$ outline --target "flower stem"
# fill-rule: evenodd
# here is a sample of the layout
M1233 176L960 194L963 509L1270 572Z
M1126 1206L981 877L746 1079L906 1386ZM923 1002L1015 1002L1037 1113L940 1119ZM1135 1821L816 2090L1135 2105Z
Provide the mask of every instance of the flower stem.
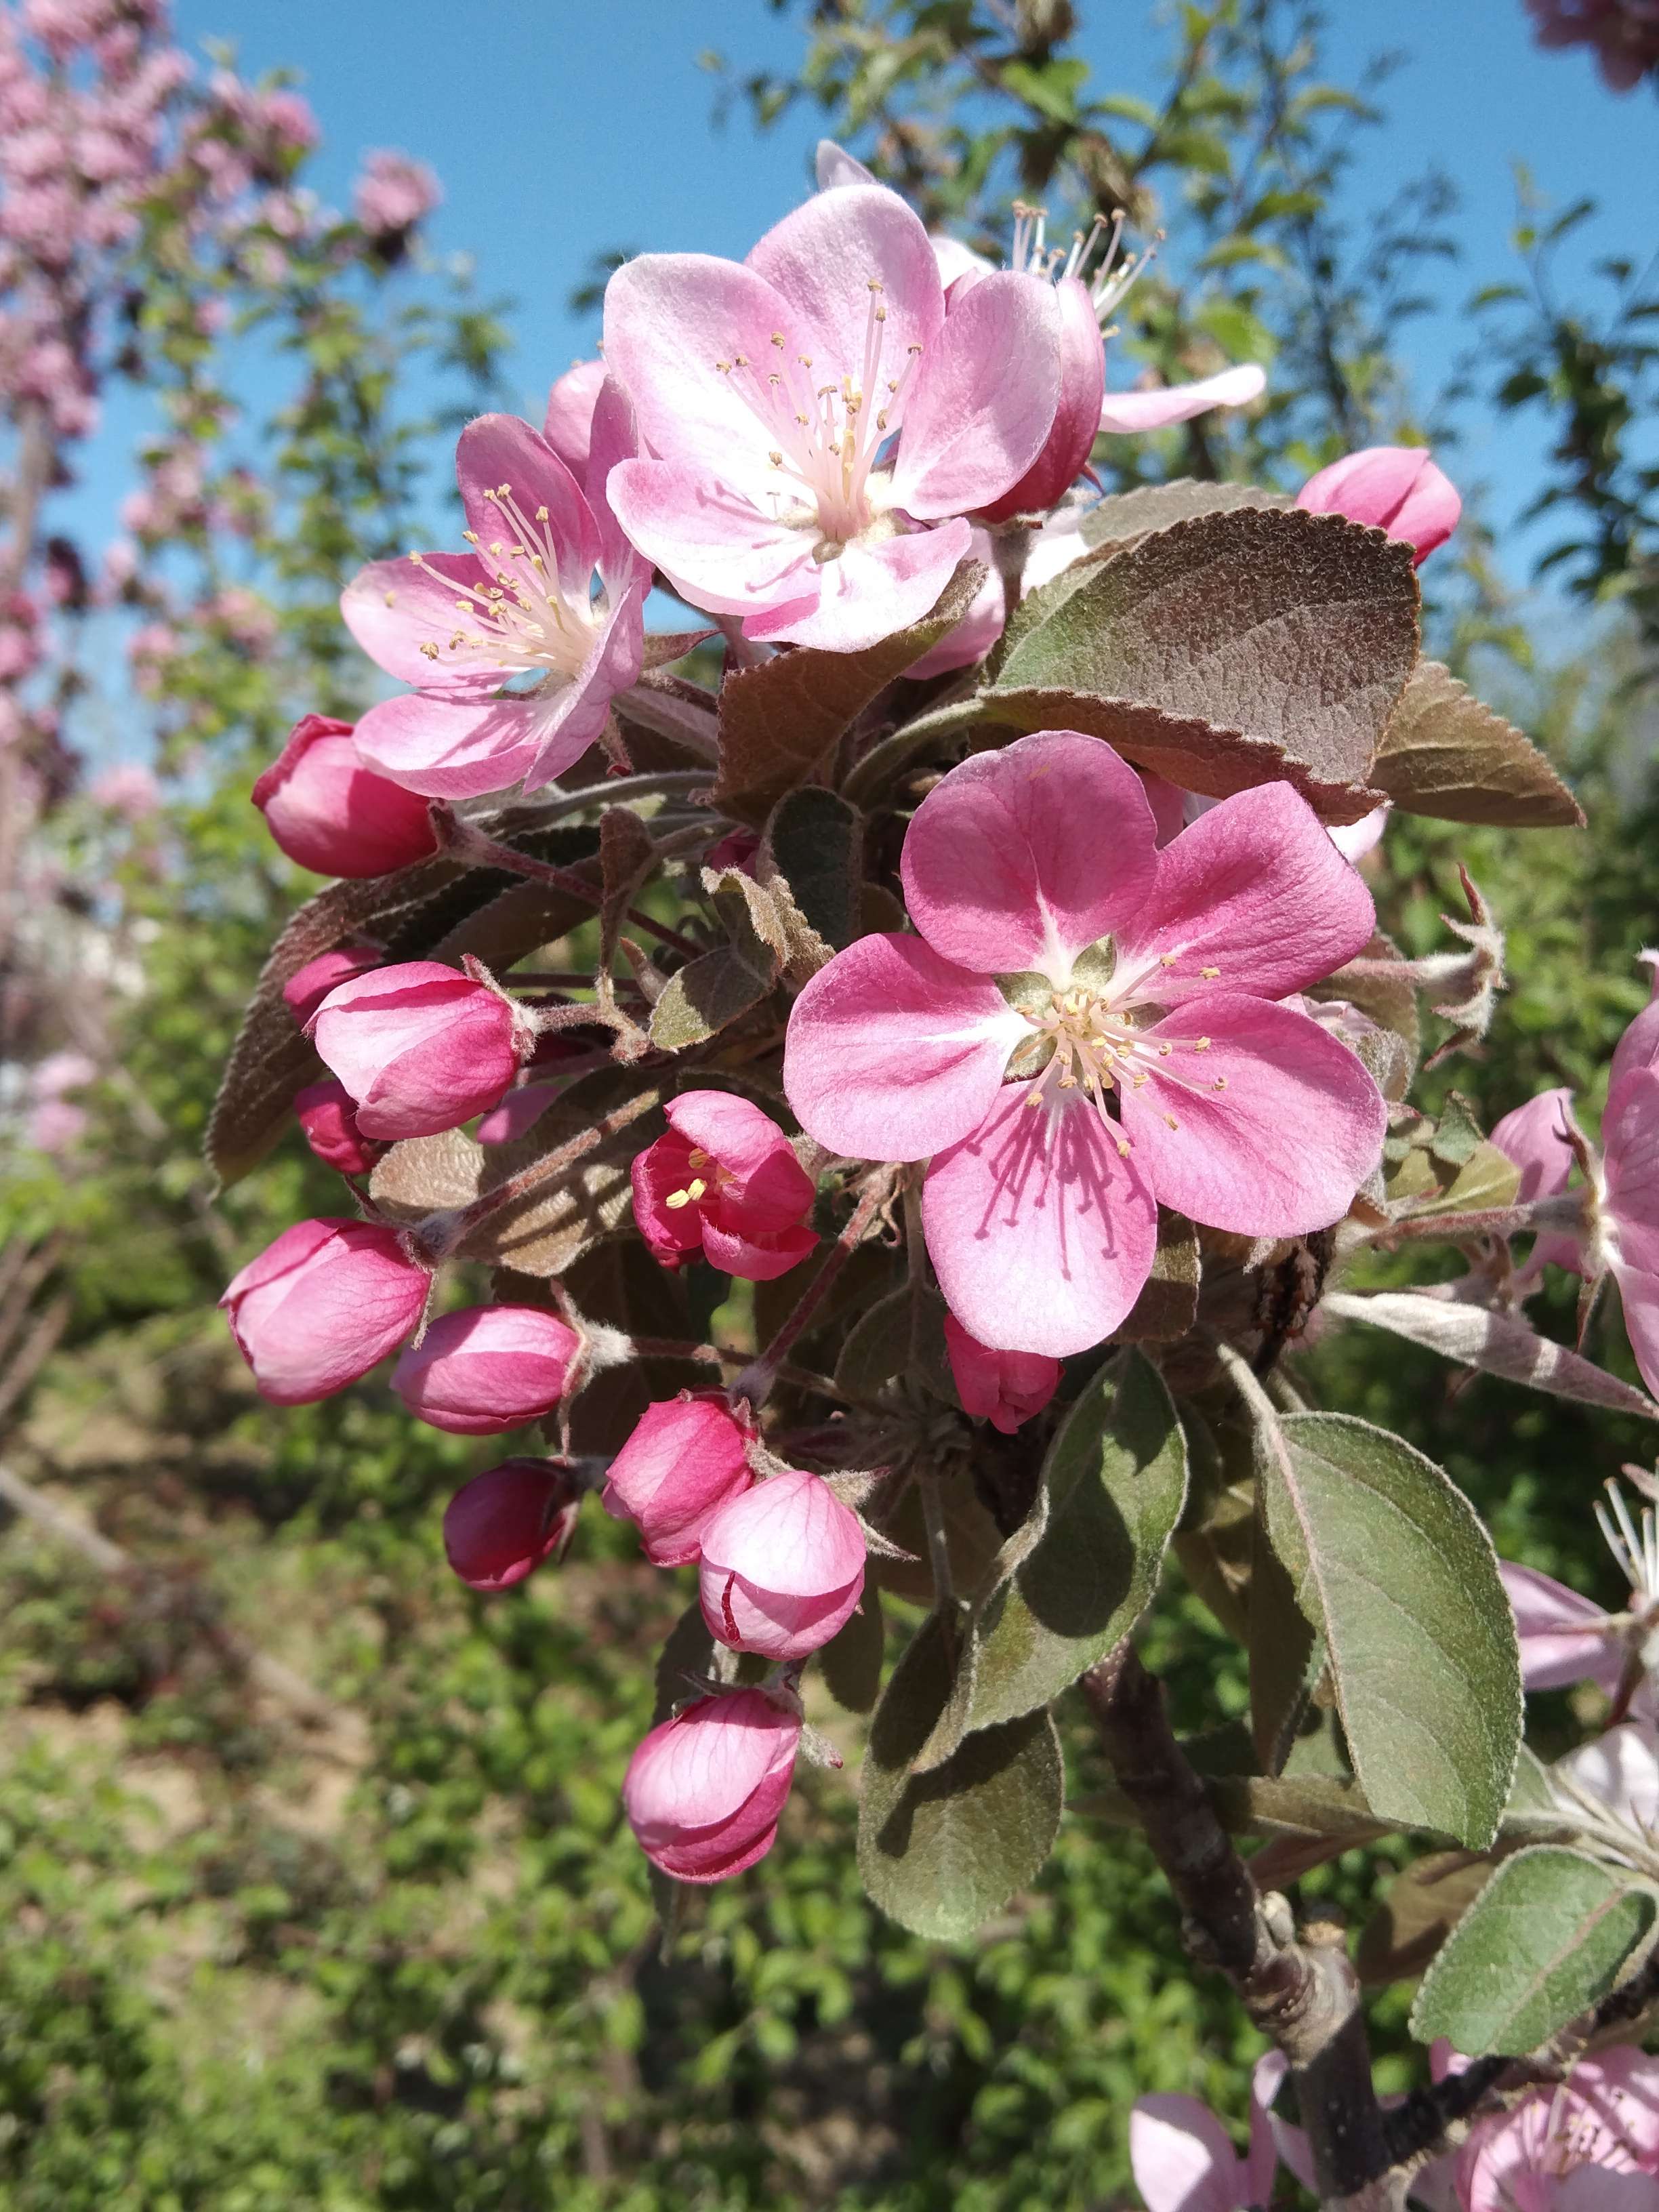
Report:
M544 861L492 838L472 824L461 820L447 806L436 802L428 811L443 849L454 858L518 874L598 908L604 903L604 888L575 871ZM626 909L627 919L636 927L689 959L697 958L705 949L632 906Z
M862 1243L872 1218L890 1194L893 1170L883 1169L866 1180L856 1209L808 1288L782 1324L769 1346L732 1384L732 1390L757 1408L764 1401L788 1352L812 1318L854 1251Z
M466 1206L436 1212L420 1224L415 1233L417 1240L435 1260L456 1251L479 1224L498 1210L510 1205L557 1176L661 1103L661 1091L651 1086L599 1121L528 1166L484 1191Z

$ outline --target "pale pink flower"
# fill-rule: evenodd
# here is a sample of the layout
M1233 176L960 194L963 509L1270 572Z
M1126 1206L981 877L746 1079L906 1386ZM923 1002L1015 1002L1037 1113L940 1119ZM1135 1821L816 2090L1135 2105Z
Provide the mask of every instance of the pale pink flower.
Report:
M1491 1141L1522 1171L1516 1201L1522 1205L1565 1193L1577 1160L1569 1135L1573 1092L1567 1087L1557 1087L1542 1093L1501 1118L1491 1131ZM1559 1265L1573 1272L1582 1272L1579 1241L1571 1233L1545 1231L1536 1237L1526 1265L1516 1273L1514 1287L1523 1297L1540 1282L1544 1264Z
M973 1417L988 1419L1000 1433L1012 1434L1045 1408L1054 1396L1062 1373L1059 1360L1039 1353L998 1352L979 1342L948 1312L944 1322L945 1341L952 1376L964 1411Z
M72 1050L64 1050L44 1056L31 1070L28 1079L29 1096L35 1100L59 1097L68 1091L82 1088L96 1079L96 1064L85 1054Z
M771 1280L797 1265L815 1249L818 1237L805 1225L816 1192L782 1131L758 1106L728 1093L697 1090L681 1094L664 1108L671 1131L635 1156L631 1170L635 1220L653 1256L672 1268L696 1253L723 1271L749 1280Z
M1060 396L1059 313L1051 291L1010 271L987 276L949 310L926 231L905 202L884 188L858 185L818 194L768 233L741 265L697 254L646 255L620 268L606 289L604 357L632 396L650 458L623 461L610 477L611 497L632 541L694 605L742 617L747 636L851 650L869 645L927 613L971 544L967 515L1000 498L1032 467L1050 434Z
M533 792L573 764L604 729L614 696L636 682L643 660L643 605L650 569L623 538L605 495L607 480L617 459L639 450L631 409L613 383L595 408L586 491L544 438L516 417L487 415L466 427L457 450L457 469L471 551L424 554L366 567L342 594L343 614L358 642L388 673L419 689L371 708L357 726L356 744L368 760L398 782L431 797L466 798L522 784ZM535 678L534 689L501 689Z
M1296 507L1313 513L1330 513L1386 531L1389 537L1413 546L1417 565L1451 535L1461 516L1461 499L1455 489L1424 448L1381 447L1358 451L1328 465L1307 481L1297 495Z
M1305 2179L1306 2158L1297 2131L1273 2119L1268 2110L1288 2070L1284 2055L1274 2051L1259 2060L1252 2074L1249 2153L1241 2157L1226 2127L1212 2112L1194 2097L1176 2093L1147 2094L1135 2100L1129 2118L1129 2155L1133 2179L1149 2212L1251 2212L1269 2203L1277 2166L1281 2156Z
M283 987L283 997L297 1025L304 1029L337 985L372 971L383 964L384 954L379 947L338 946L319 955L300 969Z
M441 186L428 166L398 151L381 149L369 152L353 189L354 212L365 230L377 236L396 236L410 231L436 208L442 199Z
M651 1731L634 1753L622 1788L623 1808L642 1850L660 1870L679 1881L704 1884L731 1877L754 1864L770 1849L790 1787L801 1732L800 1718L757 1689L701 1700Z
M362 1376L417 1328L431 1285L428 1272L409 1257L395 1231L358 1220L325 1218L295 1223L234 1277L220 1303L262 1395L279 1405L306 1403L330 1395Z
M1266 373L1256 364L1239 364L1190 383L1108 393L1103 404L1101 429L1110 434L1139 435L1188 421L1218 408L1231 408L1249 404L1266 390Z
M317 1158L349 1177L368 1175L386 1148L363 1137L356 1124L355 1107L349 1093L337 1079L331 1079L302 1088L294 1098L295 1114L309 1148Z
M603 359L577 361L550 387L543 429L544 440L579 482L585 481L590 458L592 422L596 406L605 380L606 368Z
M354 878L380 876L434 854L438 848L425 799L368 768L354 741L353 725L315 714L305 716L294 728L279 758L256 780L251 795L276 843L292 860L320 874Z
M1371 898L1304 801L1285 784L1264 785L1224 800L1160 852L1140 777L1101 740L1063 732L1041 733L962 763L930 793L911 821L901 863L907 903L920 935L872 934L839 953L804 988L789 1019L783 1080L791 1105L808 1134L843 1156L931 1162L921 1200L927 1243L949 1306L983 1345L1059 1357L1094 1346L1126 1316L1151 1270L1159 1200L1205 1224L1248 1236L1296 1236L1340 1219L1380 1156L1387 1108L1358 1059L1304 1014L1275 1002L1325 977L1364 947L1375 928Z
M447 1562L460 1580L477 1591L492 1593L515 1586L546 1559L562 1558L574 1535L583 1494L567 1469L544 1459L525 1457L508 1460L473 1478L454 1494L444 1515L443 1538Z
M392 1376L392 1388L410 1411L431 1426L459 1434L499 1434L544 1417L566 1395L580 1351L580 1341L571 1328L555 1313L538 1306L499 1304L445 1314L433 1322L418 1344L404 1350Z
M671 1567L697 1559L703 1527L728 1500L748 1489L754 1480L747 1458L754 1431L734 1415L722 1397L682 1393L676 1399L650 1405L611 1463L602 1503L612 1517L635 1521L647 1556L654 1565Z
M1607 1482L1608 1503L1596 1502L1596 1522L1629 1589L1628 1604L1615 1615L1541 1571L1508 1561L1499 1568L1516 1620L1524 1686L1531 1691L1594 1682L1638 1718L1659 1718L1655 1675L1659 1673L1659 1520L1650 1504L1633 1517L1617 1482Z
M1565 2083L1531 2089L1510 2111L1477 2121L1461 2149L1441 2166L1449 2172L1460 2212L1650 2212L1659 2197L1659 2060L1632 2046L1619 2046L1577 2061Z
M497 1103L535 1047L534 1023L517 1003L441 963L419 961L382 967L334 987L306 1026L322 1059L341 1081L356 1104L358 1128L367 1137L389 1140L435 1133L458 1126Z
M700 1601L705 1622L718 1642L781 1662L802 1658L832 1638L858 1605L864 1586L866 1548L858 1516L836 1498L821 1476L787 1469L725 1503L709 1519L700 1534Z
M27 1141L34 1149L53 1157L70 1151L84 1133L89 1119L86 1109L62 1098L49 1098L33 1107L27 1120Z

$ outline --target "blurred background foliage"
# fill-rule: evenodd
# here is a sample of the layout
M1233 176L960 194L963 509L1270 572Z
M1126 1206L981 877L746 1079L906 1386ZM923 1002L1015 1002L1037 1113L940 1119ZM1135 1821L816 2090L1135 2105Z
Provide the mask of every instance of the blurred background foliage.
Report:
M255 520L233 538L189 517L159 530L126 603L171 636L137 702L153 720L164 804L129 823L70 793L38 829L107 956L91 1038L46 993L29 1048L92 1050L89 1126L66 1153L14 1146L0 1176L0 1224L40 1351L0 1413L0 1458L91 1541L21 1516L0 1532L0 2207L6 2212L611 2212L821 2205L976 2212L1127 2204L1127 2107L1146 2089L1190 2089L1242 2121L1254 2039L1224 1994L1184 1970L1173 1907L1135 1842L1073 1816L1036 1887L960 1952L927 1946L882 1922L859 1895L848 1778L805 1771L774 1854L752 1875L700 1900L665 1955L617 1786L651 1708L651 1661L685 1592L632 1570L632 1534L591 1509L570 1561L503 1600L475 1600L444 1569L438 1521L456 1482L498 1453L411 1425L373 1382L298 1413L261 1406L211 1309L230 1269L336 1188L298 1143L216 1205L198 1151L221 1063L274 929L310 883L270 847L246 791L296 712L362 703L333 594L356 562L400 546L412 504L447 469L446 431L495 392L505 326L421 254L299 251L257 278L186 256L161 207L133 250L144 371L212 483L252 478ZM1298 0L1209 0L1176 10L1164 100L1124 100L1085 81L1065 0L776 0L802 34L799 71L786 81L709 56L719 100L765 128L839 137L958 234L1000 252L1013 197L1043 201L1059 233L1117 207L1169 243L1123 308L1114 381L1263 362L1267 402L1102 453L1108 487L1183 474L1250 477L1285 488L1349 447L1441 434L1460 403L1548 413L1547 587L1583 604L1565 653L1534 647L1541 601L1498 562L1476 514L1426 573L1433 646L1545 745L1583 800L1588 831L1511 835L1397 819L1369 867L1386 925L1409 951L1435 947L1464 860L1509 929L1511 989L1485 1048L1441 1070L1490 1121L1549 1083L1577 1085L1593 1119L1613 1040L1646 995L1635 952L1659 931L1655 482L1640 441L1654 401L1653 296L1632 264L1561 272L1576 211L1526 211L1514 279L1470 302L1477 356L1457 389L1425 396L1408 375L1412 309L1425 263L1455 261L1457 212L1443 179L1420 178L1362 225L1335 207L1356 132L1388 130L1386 70L1356 86L1323 81L1320 9ZM1389 1424L1437 1457L1488 1516L1499 1547L1613 1602L1622 1597L1588 1512L1596 1481L1653 1448L1640 1429L1447 1369L1391 1337L1353 1332L1297 1356L1308 1394ZM1172 1571L1147 1643L1193 1728L1243 1709L1243 1664ZM230 404L236 347L258 346L291 372L274 419L249 423ZM1360 1922L1399 1860L1353 1852L1306 1881ZM1398 1988L1376 2002L1386 2088L1416 2078ZM406 399L416 349L441 370L448 421ZM1062 1712L1076 1791L1097 1779L1086 1727ZM1594 1350L1630 1375L1616 1314L1601 1316ZM264 612L228 629L221 595L232 581ZM814 1716L855 1754L856 1726L829 1705ZM1559 1285L1546 1325L1571 1337L1571 1286Z

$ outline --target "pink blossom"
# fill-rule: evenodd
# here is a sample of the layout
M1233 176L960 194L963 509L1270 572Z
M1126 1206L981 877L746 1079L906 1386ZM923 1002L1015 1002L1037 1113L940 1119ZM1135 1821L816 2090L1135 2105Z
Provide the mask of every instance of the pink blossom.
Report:
M46 1099L32 1109L27 1121L27 1140L33 1148L48 1155L60 1155L69 1151L84 1133L89 1119L85 1109L60 1098Z
M1449 2166L1461 2212L1645 2212L1659 2197L1659 2059L1626 2045L1577 2060L1565 2083L1531 2089L1510 2111L1479 2120Z
M295 1223L234 1277L220 1303L262 1395L276 1404L304 1404L329 1395L360 1378L416 1328L424 1310L431 1279L427 1270L409 1258L395 1231L359 1220L326 1218Z
M782 1131L759 1107L723 1091L696 1091L671 1100L665 1109L671 1131L635 1157L632 1170L635 1218L652 1252L665 1266L675 1267L697 1252L714 1266L747 1280L771 1280L797 1265L812 1251L819 1239L805 1224L816 1193Z
M1060 397L1059 313L1051 291L1010 270L987 276L948 310L927 232L896 193L860 185L819 194L769 232L741 265L697 254L648 254L622 266L607 286L604 351L610 370L628 386L651 458L623 461L610 478L611 498L630 538L696 605L742 617L747 636L851 650L868 645L927 614L970 544L968 514L1002 497L1034 465L1050 435Z
M602 1503L614 1518L631 1518L637 1523L647 1557L659 1567L683 1565L698 1557L701 1534L708 1522L728 1500L747 1490L753 1481L747 1455L754 1433L718 1395L683 1393L674 1400L649 1405L611 1466Z
M353 189L353 210L364 229L377 237L394 237L408 232L436 208L442 198L441 186L429 167L401 152L381 149L369 152Z
M948 1312L943 1323L945 1344L952 1376L964 1411L973 1417L988 1419L1000 1433L1012 1434L1044 1409L1054 1395L1061 1374L1060 1362L1040 1353L998 1352L979 1342Z
M1133 2179L1149 2212L1247 2212L1269 2203L1278 2161L1284 2154L1303 2179L1305 2161L1295 2131L1273 2120L1268 2110L1289 2069L1283 2055L1274 2051L1259 2059L1252 2075L1248 2154L1241 2158L1226 2128L1210 2109L1188 2094L1146 2094L1134 2100L1129 2120L1129 2155Z
M585 481L589 464L593 414L607 374L603 359L578 361L551 386L542 432L549 446L579 482Z
M289 88L280 88L258 95L252 103L251 118L256 127L269 135L280 149L289 151L303 151L317 145L321 137L320 128L313 111L302 95Z
M543 1458L512 1458L473 1478L455 1493L444 1514L443 1539L447 1562L459 1579L476 1590L492 1593L515 1586L548 1559L561 1559L573 1538L584 1494L566 1468Z
M1620 93L1633 89L1649 72L1659 67L1659 8L1655 0L1526 0L1540 46L1559 48L1585 43L1595 49L1598 70L1608 89Z
M1659 1519L1651 1505L1643 1508L1638 1525L1616 1482L1607 1483L1608 1502L1595 1504L1596 1522L1629 1591L1627 1605L1615 1616L1541 1571L1505 1561L1499 1567L1516 1621L1525 1687L1530 1689L1556 1688L1592 1680L1640 1718L1659 1717L1655 1675L1659 1670Z
M88 796L94 803L121 815L132 824L151 817L161 806L161 793L153 773L139 763L116 763L99 773L88 786Z
M251 796L276 843L291 860L319 873L345 878L374 878L432 855L439 848L423 799L369 769L354 741L353 725L315 714L305 716L294 728L279 758L256 780Z
M31 1098L37 1100L58 1097L67 1091L85 1086L96 1079L97 1065L86 1054L77 1051L65 1050L50 1054L39 1061L30 1072L27 1088Z
M1545 1092L1503 1117L1493 1126L1490 1139L1522 1172L1516 1200L1523 1205L1565 1192L1577 1158L1567 1133L1571 1124L1572 1092L1559 1086ZM1545 1232L1536 1237L1527 1263L1516 1278L1516 1289L1522 1297L1540 1280L1544 1264L1553 1264L1582 1273L1579 1241L1571 1233Z
M498 1103L534 1046L534 1028L523 1009L498 992L440 963L419 961L384 967L336 986L306 1026L322 1057L356 1103L358 1127L366 1137L391 1140L453 1128Z
M327 1079L301 1089L294 1098L295 1111L307 1145L317 1158L349 1177L368 1175L386 1148L364 1138L357 1126L355 1109L349 1093L337 1079Z
M115 18L116 11L110 0L26 0L21 12L24 27L60 60L67 59L76 46L87 45L106 29Z
M755 1864L770 1849L790 1787L801 1730L800 1719L758 1690L746 1690L697 1702L647 1734L631 1759L623 1787L623 1806L641 1849L659 1869L679 1881L704 1884L728 1878Z
M821 1476L788 1469L732 1498L714 1513L701 1532L700 1600L705 1622L717 1641L781 1662L801 1658L831 1639L856 1607L864 1587L866 1545L858 1516L837 1499Z
M166 680L167 664L179 654L181 647L178 636L167 625L150 623L136 632L129 642L128 652L135 687L144 696L159 696Z
M482 1118L475 1133L478 1143L488 1146L514 1142L527 1132L560 1095L563 1086L557 1081L525 1084L508 1091L498 1104Z
M215 594L204 611L207 618L216 624L230 641L254 659L264 657L276 640L279 629L272 609L256 594L240 586L230 586Z
M1160 1201L1206 1224L1247 1236L1296 1236L1340 1219L1380 1155L1387 1108L1358 1058L1300 1011L1275 1003L1328 975L1361 949L1375 929L1371 898L1304 801L1285 784L1262 785L1223 801L1160 851L1141 779L1101 740L1066 732L1040 733L958 765L922 801L907 834L901 871L915 935L872 934L841 952L805 986L793 1008L785 1049L785 1093L806 1133L842 1155L897 1161L932 1158L921 1200L925 1238L947 1302L963 1326L986 1346L1060 1357L1098 1343L1127 1316L1152 1267Z
M558 1316L539 1306L501 1304L447 1313L434 1322L419 1343L404 1351L392 1375L392 1387L410 1411L432 1426L461 1434L498 1434L543 1418L567 1395L581 1347L577 1335Z
M283 997L299 1027L305 1028L335 988L341 983L374 970L383 963L383 954L380 948L338 946L319 955L300 969L283 987Z
M1218 408L1243 406L1258 398L1266 388L1265 372L1256 364L1240 364L1190 383L1107 394L1102 410L1101 430L1110 434L1139 435L1179 424Z
M639 450L631 408L613 382L595 407L586 493L546 441L516 417L487 415L468 426L458 446L457 471L473 550L371 563L344 590L342 611L357 641L389 674L419 687L413 694L373 707L356 728L360 751L396 781L431 796L465 798L521 783L534 791L572 765L604 728L614 696L636 682L643 662L643 601L650 580L648 567L626 542L605 500L605 483L617 459ZM501 690L509 678L538 678L534 690ZM591 596L596 569L604 588Z
M1297 507L1316 513L1333 513L1386 531L1392 538L1413 545L1417 565L1452 534L1461 515L1461 499L1455 489L1423 448L1382 447L1364 449L1341 459L1311 477L1297 495Z
M735 869L753 878L756 872L755 865L760 845L759 836L753 830L739 828L728 832L708 847L705 857L705 866L717 872Z

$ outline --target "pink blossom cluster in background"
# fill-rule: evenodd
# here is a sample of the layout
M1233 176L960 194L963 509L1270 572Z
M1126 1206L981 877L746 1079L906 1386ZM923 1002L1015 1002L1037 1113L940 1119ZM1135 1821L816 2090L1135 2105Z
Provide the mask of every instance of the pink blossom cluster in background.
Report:
M1609 90L1630 92L1649 74L1659 69L1659 0L1525 0L1540 45L1558 49L1583 44L1594 49L1597 69Z

